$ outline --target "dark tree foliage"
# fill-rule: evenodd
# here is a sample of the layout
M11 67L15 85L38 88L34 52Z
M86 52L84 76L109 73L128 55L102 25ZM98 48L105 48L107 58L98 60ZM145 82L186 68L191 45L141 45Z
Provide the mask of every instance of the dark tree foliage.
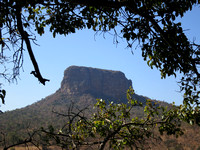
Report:
M47 27L55 38L56 34L67 35L86 28L96 31L107 32L113 31L116 42L119 37L126 39L128 47L132 48L134 42L138 41L141 49L143 58L151 68L156 67L161 73L161 77L164 78L181 73L182 77L180 84L181 91L184 91L184 96L183 105L178 106L178 117L192 124L195 123L200 124L199 97L199 90L200 78L199 67L200 63L199 59L200 55L199 43L191 42L189 41L187 36L185 35L180 22L175 22L177 17L183 17L187 11L192 10L193 6L199 4L197 0L152 0L150 1L144 0L71 0L0 0L0 43L1 47L0 56L0 62L5 68L0 74L0 76L9 80L16 79L20 72L23 62L23 53L26 47L34 67L34 69L31 73L44 85L49 80L42 77L36 60L34 56L31 44L33 44L35 40L34 33L41 35L45 34L44 29ZM5 52L6 50L12 48L14 49L12 60L10 60L14 63L12 76L8 76L6 70L6 62L10 61ZM0 97L4 103L5 92L3 89L0 93Z

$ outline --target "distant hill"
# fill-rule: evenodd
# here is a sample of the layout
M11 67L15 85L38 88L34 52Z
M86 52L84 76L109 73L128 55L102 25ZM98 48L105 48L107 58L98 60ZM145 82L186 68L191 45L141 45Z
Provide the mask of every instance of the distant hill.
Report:
M58 128L66 122L66 118L59 116L51 112L54 111L62 113L66 113L69 107L69 105L73 103L75 107L82 108L88 106L93 106L96 102L96 98L101 98L105 100L113 101L117 103L126 103L126 92L129 87L132 86L132 81L127 79L123 73L119 71L106 70L94 68L86 67L75 66L71 66L64 71L64 76L62 81L61 86L54 94L50 95L43 99L33 104L20 109L18 109L0 114L0 131L7 134L7 138L14 141L18 138L26 136L26 132L30 130L36 129L42 127L46 127L51 124ZM147 97L142 96L135 94L134 98L143 103L145 103ZM138 116L143 115L142 109L136 108L133 113ZM166 144L177 145L177 141L172 140ZM164 102L159 102L159 104L166 106L171 106ZM167 145L164 143L170 139L166 139L161 145ZM197 139L200 135L195 135ZM192 133L193 129L189 132Z

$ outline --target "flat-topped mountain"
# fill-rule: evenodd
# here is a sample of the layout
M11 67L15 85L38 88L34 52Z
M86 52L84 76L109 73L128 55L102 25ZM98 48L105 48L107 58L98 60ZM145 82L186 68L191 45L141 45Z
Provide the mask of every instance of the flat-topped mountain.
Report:
M93 68L85 67L72 66L68 68L67 68L64 73L64 77L61 83L61 87L60 90L62 93L66 93L67 95L76 96L86 94L90 94L95 97L118 99L120 99L125 98L127 89L131 86L132 86L132 81L127 79L123 73L119 71L104 70L102 69Z
M70 104L74 103L76 107L82 108L88 106L92 106L96 103L96 99L99 98L106 100L114 101L118 103L126 103L126 92L129 87L132 86L132 82L125 77L124 73L118 71L106 70L94 68L74 66L71 66L65 70L63 79L61 83L61 87L53 94L33 104L20 109L18 109L1 114L0 119L1 124L0 131L11 132L16 135L18 134L22 134L24 129L29 128L37 128L47 126L50 124L57 125L61 125L63 121L63 117L59 117L51 112L53 111L65 113L68 109ZM135 94L134 97L140 101L145 102L145 97Z
M127 89L132 86L132 81L127 79L125 76L125 74L119 71L106 70L88 67L73 66L69 66L64 72L64 76L63 79L61 83L61 87L53 94L38 102L40 106L42 106L46 107L47 105L51 107L53 106L57 106L65 104L65 105L70 103L72 102L76 103L77 106L83 106L92 105L96 103L96 99L103 98L101 99L112 101L119 102L127 102L126 95ZM142 102L145 102L145 97L136 94L135 93L134 98Z

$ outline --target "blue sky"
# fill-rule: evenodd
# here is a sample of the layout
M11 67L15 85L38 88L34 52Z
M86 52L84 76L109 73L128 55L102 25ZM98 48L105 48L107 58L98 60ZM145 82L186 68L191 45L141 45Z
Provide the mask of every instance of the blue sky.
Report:
M21 69L21 74L17 82L9 84L6 81L3 88L7 90L6 104L1 106L1 111L11 110L27 106L48 96L58 90L63 77L64 70L68 67L72 65L92 67L120 71L124 72L127 78L132 80L133 86L137 94L147 96L153 99L162 100L170 103L174 101L177 104L181 104L182 100L182 94L178 92L179 88L178 84L179 78L169 77L166 79L161 79L160 72L155 69L150 69L141 56L141 51L139 47L135 50L133 48L134 56L131 52L131 50L126 48L126 41L121 39L119 45L113 44L113 37L107 33L104 39L103 35L96 35L92 30L81 30L72 35L62 36L57 35L56 38L52 38L51 34L47 31L43 37L37 36L37 42L40 46L33 45L34 52L40 68L43 77L52 80L45 85L39 84L38 80L32 75L29 73L34 70L29 58L28 53L25 52L23 71ZM200 35L199 22L198 17L200 14L199 8L197 7L190 12L189 12L180 20L184 29L190 29L185 31L191 40L195 38L198 43Z

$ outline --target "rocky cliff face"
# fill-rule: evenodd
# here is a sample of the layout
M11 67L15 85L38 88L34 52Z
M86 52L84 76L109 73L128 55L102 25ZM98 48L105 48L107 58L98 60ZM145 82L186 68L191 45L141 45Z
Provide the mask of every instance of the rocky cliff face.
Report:
M64 75L63 81L61 82L61 86L60 90L61 92L71 96L75 95L90 94L96 97L100 97L119 99L123 98L126 96L126 92L129 87L132 86L132 81L127 79L123 73L119 71L104 70L95 68L81 67L75 66L71 66L65 70Z

